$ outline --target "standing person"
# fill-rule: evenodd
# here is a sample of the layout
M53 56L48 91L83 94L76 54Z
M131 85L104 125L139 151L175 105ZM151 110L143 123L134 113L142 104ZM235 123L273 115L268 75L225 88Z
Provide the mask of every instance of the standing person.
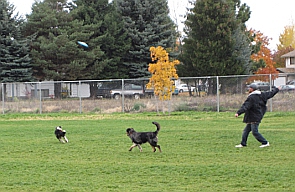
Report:
M257 85L252 83L249 87L249 94L247 98L239 110L236 112L235 117L237 117L244 113L245 113L243 121L246 125L243 131L242 136L242 140L240 144L235 146L237 148L247 147L247 141L249 133L252 131L253 136L255 137L257 141L259 141L262 145L260 146L261 148L270 146L269 142L259 133L258 128L261 121L267 109L267 100L271 98L279 92L280 88L275 88L270 91L263 92L259 91Z

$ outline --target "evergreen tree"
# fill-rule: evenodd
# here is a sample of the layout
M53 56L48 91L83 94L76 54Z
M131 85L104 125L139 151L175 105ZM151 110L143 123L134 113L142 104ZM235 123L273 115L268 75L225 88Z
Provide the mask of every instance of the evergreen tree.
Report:
M96 61L96 58L102 57L103 53L100 49L94 42L89 41L96 28L90 25L84 26L83 21L75 20L69 12L70 7L68 5L66 0L45 0L42 2L35 2L32 8L32 13L27 16L26 35L36 34L36 41L31 42L31 49L32 57L37 65L34 68L36 77L41 80L54 80L58 81L65 80L75 80L91 78L89 74L94 73L99 73L102 69ZM89 42L89 48L84 48L78 45L77 41ZM85 70L91 68L92 72Z
M73 9L65 0L45 0L42 2L35 2L32 8L32 13L27 16L27 24L25 28L26 35L36 34L36 40L31 43L31 51L32 57L37 65L34 68L36 77L41 80L52 80L56 81L88 79L92 78L91 74L95 73L99 74L103 68L100 63L97 62L97 58L100 58L103 54L96 42L90 40L96 29L96 27L91 25L84 25L84 21L75 20L69 11ZM55 83L55 87L54 89L56 98L60 98L61 87L61 83ZM77 40L89 43L89 48L85 48L77 44Z
M128 77L128 72L126 68L124 68L122 59L124 55L126 55L130 47L130 40L128 40L127 33L123 28L123 24L124 24L113 3L108 4L108 0L99 0L95 1L81 0L75 0L73 1L76 6L72 12L74 18L79 20L83 20L85 25L93 26L94 30L90 40L90 42L93 41L104 53L101 57L97 58L96 62L100 63L101 69L100 73L95 73L89 74L89 78L95 79L126 78ZM86 69L90 72L95 72L88 68Z
M156 47L160 46L166 49L173 49L176 41L177 35L175 25L169 16L169 10L168 5L166 0L116 0L119 11L123 17L125 24L125 28L128 32L128 35L131 39L131 47L129 53L125 56L124 60L125 68L129 69L129 77L132 78L146 77L150 75L148 71L148 64L151 62L149 50L152 46Z
M1 0L0 3L0 65L0 78L1 82L20 82L33 81L32 72L32 67L31 60L29 56L29 47L26 39L22 35L21 31L23 23L23 19L16 14L14 16L14 5L10 4L5 0Z
M249 8L246 4L240 5L240 0L227 0L223 1L207 0L197 0L195 5L188 14L186 22L185 21L187 38L184 39L183 52L180 59L183 63L179 68L179 74L182 76L214 76L238 74L244 74L249 72L250 68L250 57L252 49L250 42L249 35L246 30L245 23L250 18L250 12Z

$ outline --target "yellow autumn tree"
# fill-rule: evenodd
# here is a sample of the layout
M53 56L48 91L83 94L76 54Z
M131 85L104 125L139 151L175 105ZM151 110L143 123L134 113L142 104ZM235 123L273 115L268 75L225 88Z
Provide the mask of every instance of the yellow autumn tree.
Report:
M281 56L294 50L295 48L295 25L293 21L292 23L294 24L287 26L285 26L284 29L283 33L280 34L279 38L279 42L280 42L277 46L277 51L274 53L273 58L276 63L275 67L276 66L278 68L284 68L285 66L285 58L281 58Z
M178 77L175 66L181 63L177 60L171 61L169 60L169 56L165 49L164 48L160 46L156 47L152 47L150 48L150 52L151 58L153 63L150 63L149 66L148 70L152 75L147 86L148 89L154 89L154 94L159 97L160 100L170 100L171 98L172 93L175 90L174 83L173 79L177 79Z
M259 31L257 31L251 30L252 33L255 33L255 37L254 41L261 44L259 52L251 55L251 59L256 62L259 63L259 62L263 62L265 63L265 67L261 67L255 72L253 73L258 74L278 74L278 72L275 67L275 63L276 64L273 60L272 54L270 49L267 47L269 44L269 38ZM258 80L257 77L252 77L256 80L267 81L269 81L269 76L260 76ZM275 75L271 77L274 79L277 78L277 75Z
M293 24L294 25L285 26L284 29L283 33L280 34L279 39L280 44L278 46L277 44L277 49L280 50L282 50L288 47L290 47L295 48L295 25Z

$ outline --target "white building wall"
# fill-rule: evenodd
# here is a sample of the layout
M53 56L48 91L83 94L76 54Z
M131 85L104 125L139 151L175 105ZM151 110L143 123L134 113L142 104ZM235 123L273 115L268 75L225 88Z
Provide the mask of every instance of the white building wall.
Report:
M274 80L274 86L278 87L279 86L287 84L286 83L286 77L284 76L279 76L278 78Z
M40 97L40 88L42 93L43 92L49 93L47 97L48 98L54 98L54 82L52 81L42 81L44 82L28 83L10 83L6 84L6 91L7 97L24 97L28 98L33 97ZM79 97L79 95L84 98L90 97L90 89L89 84L85 83L79 85L79 83L62 83L62 88L66 88L69 92L69 97ZM80 94L79 92L80 89Z
M68 90L70 91L69 96L72 97L79 97L79 93L81 97L85 98L90 97L90 88L89 84L81 83L80 85L77 83L65 83L64 86L67 86ZM80 90L80 94L79 92Z

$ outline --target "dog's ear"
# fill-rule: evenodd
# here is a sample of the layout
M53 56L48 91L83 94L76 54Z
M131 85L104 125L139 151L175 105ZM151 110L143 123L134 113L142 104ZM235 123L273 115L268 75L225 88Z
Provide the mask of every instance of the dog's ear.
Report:
M132 132L132 133L136 131L132 128L130 128L130 132Z
M127 128L126 131L127 135L131 135L134 131L134 129L132 128Z

